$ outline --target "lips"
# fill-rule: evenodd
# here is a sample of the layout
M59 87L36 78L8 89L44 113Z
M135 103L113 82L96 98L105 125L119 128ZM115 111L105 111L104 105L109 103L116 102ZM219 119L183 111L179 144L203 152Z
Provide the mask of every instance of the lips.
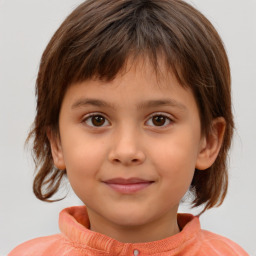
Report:
M131 178L127 179L121 178L114 178L116 179L112 179L104 181L105 184L112 189L117 192L124 194L132 194L140 191L145 189L155 182L154 181L146 180L138 178Z

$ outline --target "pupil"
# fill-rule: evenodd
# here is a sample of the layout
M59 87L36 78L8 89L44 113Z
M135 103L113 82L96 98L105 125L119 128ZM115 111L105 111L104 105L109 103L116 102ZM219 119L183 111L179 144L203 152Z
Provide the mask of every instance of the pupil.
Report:
M101 116L93 116L92 118L92 122L94 126L100 126L104 124L105 120L105 118Z
M161 126L165 124L165 117L163 116L155 116L154 118L153 116L153 121L154 125L159 126Z

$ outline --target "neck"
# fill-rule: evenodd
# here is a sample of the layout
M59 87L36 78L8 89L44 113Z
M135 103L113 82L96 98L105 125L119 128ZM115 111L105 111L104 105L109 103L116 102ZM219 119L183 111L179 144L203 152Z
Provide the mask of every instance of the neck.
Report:
M90 217L90 224L91 224L90 228L91 230L105 235L121 242L126 243L142 243L155 241L163 239L174 235L180 232L179 227L177 221L177 212L174 217L169 214L149 223L142 225L129 226L114 224L112 223L110 224L106 222L102 224L102 220L98 221L96 216ZM97 225L98 222L101 225Z

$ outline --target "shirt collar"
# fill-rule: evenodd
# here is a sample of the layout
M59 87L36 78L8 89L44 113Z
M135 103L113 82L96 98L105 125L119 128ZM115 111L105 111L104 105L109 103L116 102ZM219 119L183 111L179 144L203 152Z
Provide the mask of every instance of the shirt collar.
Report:
M94 249L112 255L117 255L121 253L137 250L141 251L145 254L150 254L168 252L175 251L179 250L180 247L184 249L184 245L191 247L200 229L200 225L198 217L196 217L190 214L178 214L177 218L179 226L182 229L181 232L173 236L157 241L145 243L137 243L133 244L129 243L123 243L102 234L89 230L90 225L87 211L85 206L76 206L62 210L59 217L59 226L62 233L67 238L77 247Z

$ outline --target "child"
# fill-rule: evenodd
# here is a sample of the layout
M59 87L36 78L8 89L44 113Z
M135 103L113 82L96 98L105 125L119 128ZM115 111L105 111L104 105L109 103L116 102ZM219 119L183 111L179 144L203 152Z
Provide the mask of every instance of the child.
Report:
M162 255L206 256L225 255L248 255L243 249L228 239L201 229L198 217L187 214L177 214L179 203L189 188L194 195L193 207L204 205L204 211L221 204L226 196L228 180L226 160L232 137L233 125L230 90L230 73L228 61L221 39L211 24L202 14L181 0L87 0L71 13L56 32L43 54L37 80L37 112L33 130L28 137L34 139L34 152L37 165L37 174L34 180L34 193L40 200L49 201L58 190L63 177L67 176L74 191L86 206L71 207L61 211L59 222L61 234L38 238L20 245L11 252L9 256L36 255L70 255Z

